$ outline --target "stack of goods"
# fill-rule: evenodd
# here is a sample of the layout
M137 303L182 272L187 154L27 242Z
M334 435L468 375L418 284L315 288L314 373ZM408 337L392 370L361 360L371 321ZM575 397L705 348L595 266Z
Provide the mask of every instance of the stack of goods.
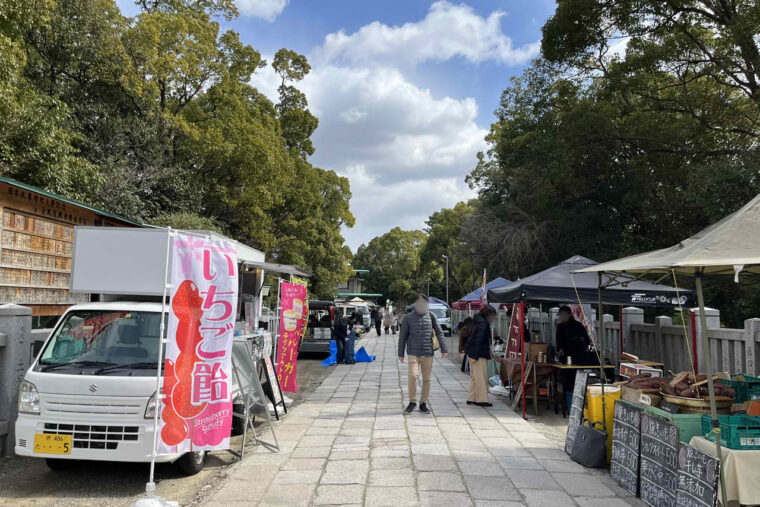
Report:
M707 376L701 373L695 376L692 372L680 372L671 380L662 386L663 393L672 396L677 396L683 398L703 399L709 397L708 389ZM736 390L717 380L714 384L715 394L716 398L720 397L725 398L734 399L736 395Z

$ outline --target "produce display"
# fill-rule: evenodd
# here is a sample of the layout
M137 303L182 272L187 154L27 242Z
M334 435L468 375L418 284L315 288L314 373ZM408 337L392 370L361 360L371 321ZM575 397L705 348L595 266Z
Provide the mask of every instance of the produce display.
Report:
M627 385L631 388L645 390L658 390L664 394L686 398L702 399L708 396L708 391L707 376L701 373L695 376L692 372L681 372L670 378L664 378L652 377L641 375L633 377ZM735 399L736 393L734 389L718 380L714 382L715 396L724 398Z

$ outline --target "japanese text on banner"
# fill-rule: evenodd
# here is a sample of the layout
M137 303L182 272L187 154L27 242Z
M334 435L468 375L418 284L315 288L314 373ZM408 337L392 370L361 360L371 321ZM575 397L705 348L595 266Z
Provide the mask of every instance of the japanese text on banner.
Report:
M159 452L185 452L193 450L228 449L232 420L231 353L237 304L237 255L233 244L226 241L180 234L173 238L171 280L172 291L169 314L163 389L164 396L161 415Z
M305 285L292 283L282 282L280 288L280 303L281 307L280 326L277 360L277 375L282 391L287 392L297 392L297 358L301 339L305 331L305 325L308 314L307 295L307 289Z

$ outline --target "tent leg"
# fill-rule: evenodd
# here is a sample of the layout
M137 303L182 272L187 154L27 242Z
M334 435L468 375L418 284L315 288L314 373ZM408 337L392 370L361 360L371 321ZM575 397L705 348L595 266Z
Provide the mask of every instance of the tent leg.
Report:
M520 305L520 323L519 321L520 329L521 355L521 370L522 392L522 413L523 419L526 419L526 411L525 396L526 392L525 385L525 359L524 330L525 302L521 300Z
M709 395L712 424L715 434L716 453L721 465L719 470L722 506L727 507L725 485L723 460L720 434L715 397L713 376L712 361L707 333L705 309L701 274L695 275L695 283L700 316L700 323L702 335L702 350L707 378Z

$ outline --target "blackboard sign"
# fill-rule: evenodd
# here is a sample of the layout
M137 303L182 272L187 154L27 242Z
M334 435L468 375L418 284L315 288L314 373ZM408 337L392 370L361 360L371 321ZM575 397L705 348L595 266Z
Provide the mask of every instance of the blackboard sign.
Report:
M679 466L678 477L678 485L676 505L680 507L715 507L717 503L720 464L718 460L682 442L679 449L678 462Z
M639 495L639 465L642 410L630 404L618 400L615 405L613 425L612 452L610 468L611 478L634 495Z
M678 482L678 468L679 432L676 426L667 422L644 414L641 420L640 484L640 497L648 504L655 507L672 507L676 505L676 494Z
M576 434L583 420L583 411L585 403L586 389L589 373L589 371L577 371L572 400L572 404L569 411L567 431L565 446L565 450L567 454L571 454Z

